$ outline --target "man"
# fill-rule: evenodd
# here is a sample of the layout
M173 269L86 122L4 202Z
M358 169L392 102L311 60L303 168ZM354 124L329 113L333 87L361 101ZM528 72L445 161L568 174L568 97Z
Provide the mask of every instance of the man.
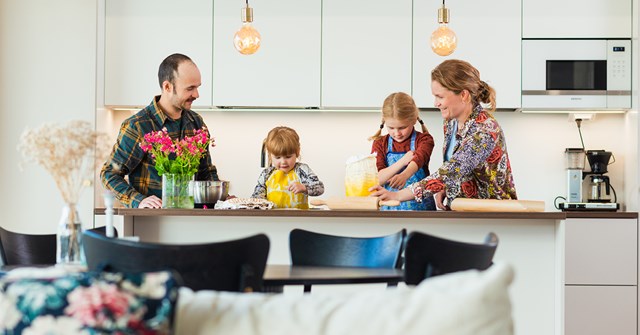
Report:
M181 54L174 54L167 57L160 65L158 75L159 83L162 91L161 95L154 97L150 105L123 121L117 140L109 159L104 165L101 171L101 179L105 188L111 190L122 204L131 208L162 208L162 179L158 174L154 166L154 161L150 154L143 151L139 146L145 134L167 128L170 138L175 139L194 135L196 130L206 127L201 116L190 110L193 102L199 97L198 89L201 85L201 76L198 68L190 58ZM216 168L212 162L208 147L196 174L196 180L219 180Z

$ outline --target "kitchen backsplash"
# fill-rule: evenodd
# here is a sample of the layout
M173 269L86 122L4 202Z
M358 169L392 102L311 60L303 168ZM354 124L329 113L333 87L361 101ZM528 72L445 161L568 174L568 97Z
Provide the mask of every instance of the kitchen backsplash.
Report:
M216 142L216 146L212 149L212 156L222 179L230 181L230 194L240 197L250 197L260 172L260 151L262 142L268 131L275 126L286 125L296 129L300 136L302 161L310 165L325 185L325 196L344 196L345 161L349 156L370 153L371 143L366 139L378 129L381 117L379 113L314 112L304 113L279 112L211 111L201 112ZM497 112L496 116L505 133L519 199L545 200L547 212L554 210L553 200L558 196L566 196L566 178L564 162L564 148L581 146L580 139L575 122L569 121L568 114L531 114L507 112ZM618 202L625 204L625 157L636 154L637 145L634 113L624 114L599 114L593 120L582 122L582 131L586 149L604 149L613 152L617 161L609 167L609 176L618 196ZM437 142L429 164L432 172L441 165L443 136L440 112L423 112L422 117ZM121 121L131 113L123 111L104 113L113 117L106 125L115 138Z

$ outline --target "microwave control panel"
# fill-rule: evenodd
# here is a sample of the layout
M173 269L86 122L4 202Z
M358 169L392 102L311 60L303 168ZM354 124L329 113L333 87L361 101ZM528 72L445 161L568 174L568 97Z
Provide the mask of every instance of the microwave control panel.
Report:
M631 73L631 40L607 40L607 90L631 90L631 81L630 75Z

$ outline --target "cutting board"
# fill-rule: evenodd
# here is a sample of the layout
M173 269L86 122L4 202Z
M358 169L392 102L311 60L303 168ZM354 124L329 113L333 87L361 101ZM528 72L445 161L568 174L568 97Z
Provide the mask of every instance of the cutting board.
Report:
M485 199L478 199L456 198L451 203L450 208L455 211L493 212L544 212L544 208L545 206L544 201L524 200L507 200Z
M340 209L363 210L378 210L380 206L397 206L401 203L396 200L381 201L376 197L362 197L355 196L351 197L335 197L327 199L311 199L309 203L315 206L327 205L331 209Z

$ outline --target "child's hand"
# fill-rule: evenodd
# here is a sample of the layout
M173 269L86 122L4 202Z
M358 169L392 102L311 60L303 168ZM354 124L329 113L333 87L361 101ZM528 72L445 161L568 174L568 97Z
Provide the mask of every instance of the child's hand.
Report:
M307 189L305 185L301 183L297 182L293 182L289 184L288 190L294 193L294 194L305 193L306 193Z
M407 176L406 176L402 173L394 175L388 181L389 186L390 186L396 189L400 189L404 187L408 178Z

